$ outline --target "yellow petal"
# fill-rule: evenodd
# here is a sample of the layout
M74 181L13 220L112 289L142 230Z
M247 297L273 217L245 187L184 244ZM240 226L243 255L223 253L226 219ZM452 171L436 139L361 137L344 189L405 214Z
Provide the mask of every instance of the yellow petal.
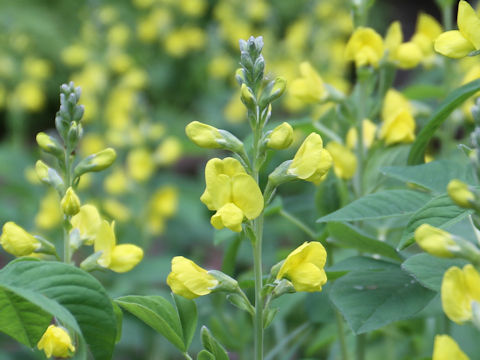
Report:
M262 210L263 210L264 202L263 196L261 191L254 179L250 175L244 174L240 174L233 177L232 188L232 196L234 204L241 209L247 218L251 220L259 216Z
M476 50L472 43L463 36L460 32L461 31L453 30L442 33L435 41L434 44L435 51L445 56L453 58L461 58L466 56L470 52Z
M448 318L453 321L460 324L469 320L472 318L472 314L470 301L471 299L468 292L468 288L462 270L457 267L450 267L445 273L442 281L441 290L442 307Z
M416 125L413 117L408 110L402 108L401 110L389 117L384 122L380 132L380 138L385 140L386 145L390 145L400 143L408 143L412 142L415 138L415 129Z
M451 247L455 247L456 244L452 238L451 234L441 229L432 226L427 224L423 224L417 228L414 234L415 239L418 244L422 249L431 254L439 257L450 258L455 255L448 249Z
M220 174L215 176L211 176L207 181L207 187L200 199L210 210L216 210L220 208L225 204L231 201L231 178L224 174ZM207 171L206 176L207 178Z
M469 264L465 266L464 265L463 271L468 291L473 300L480 302L480 275L478 271L470 264Z
M355 173L357 165L357 159L354 153L352 152L346 147L339 143L335 142L331 142L327 144L326 148L332 157L334 166L334 171L337 177L343 179L349 179L353 177Z
M143 256L143 250L139 247L135 245L131 244L120 244L122 245L115 246L111 254L111 261L109 265L109 269L119 273L123 273L129 271L134 267L142 260Z
M300 291L313 292L322 290L322 286L326 283L327 279L326 274L324 270L319 268L311 263L303 263L293 269L288 273L288 277L294 286L296 291Z
M390 57L397 48L403 41L403 36L402 29L401 25L399 21L394 21L389 27L385 36L385 48L389 51L390 55Z
M94 247L94 252L102 251L102 254L97 263L104 267L109 267L111 260L111 254L116 244L116 240L114 232L114 221L111 225L104 219L99 227L97 233L95 240Z
M476 50L480 49L480 20L475 11L465 0L461 0L458 6L457 23L460 31L464 38L465 38L474 46Z
M423 55L421 50L419 46L413 42L407 42L398 46L394 55L394 59L399 62L398 63L399 68L404 69L410 69L415 67L419 64L422 59Z
M446 335L437 335L435 338L434 348L433 353L432 360L469 360L469 357L462 351L454 340L450 336Z
M318 164L321 160L323 147L323 142L320 136L315 133L311 133L304 141L298 150L289 168L288 172L291 174L296 176L301 179L306 179L314 174Z
M235 232L240 232L242 229L241 225L243 221L244 215L241 209L232 203L228 203L223 206L212 216L211 220L211 224L217 229L221 229L226 227ZM263 207L263 200L262 205Z

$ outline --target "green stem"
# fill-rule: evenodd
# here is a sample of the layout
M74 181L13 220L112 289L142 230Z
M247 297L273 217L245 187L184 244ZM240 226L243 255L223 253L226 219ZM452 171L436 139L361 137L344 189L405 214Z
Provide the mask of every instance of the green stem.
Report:
M318 237L312 229L311 229L305 224L300 220L295 217L283 209L280 210L280 215L282 216L300 229L312 239L312 240L317 241Z
M316 130L317 130L327 137L334 141L338 143L343 144L343 140L336 133L329 129L325 126L319 121L317 120L312 123L312 124Z
M186 352L184 353L183 354L185 358L185 359L189 360L193 360L191 356Z
M366 338L366 334L361 334L356 336L356 355L355 360L365 360L365 348Z
M254 248L254 265L255 287L255 313L254 322L255 344L255 360L263 360L263 305L262 290L263 284L262 277L263 279L262 270L262 244L263 222L263 212L254 222L255 239Z

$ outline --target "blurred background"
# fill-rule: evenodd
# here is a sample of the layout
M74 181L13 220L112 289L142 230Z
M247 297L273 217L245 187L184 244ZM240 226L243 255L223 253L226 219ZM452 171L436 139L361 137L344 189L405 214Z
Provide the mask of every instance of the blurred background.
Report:
M289 81L299 76L299 63L309 60L326 81L348 93L353 70L344 60L344 46L353 29L349 0L120 0L112 1L0 0L0 224L11 220L33 233L52 240L61 239L61 215L56 195L38 182L33 168L36 160L42 157L36 146L35 135L40 131L54 134L54 118L59 105L59 85L71 81L82 88L81 103L85 105L84 137L77 154L83 157L109 146L115 148L119 156L109 171L83 177L78 189L82 202L96 204L105 218L117 220L117 241L139 244L148 255L137 268L126 274L95 273L112 297L128 294L169 294L165 282L172 256L181 254L194 259L207 268L216 268L244 279L244 285L249 287L251 262L249 244L242 243L237 235L227 230L214 232L209 223L210 211L198 200L204 189L203 168L209 157L225 155L197 148L184 136L184 126L195 119L228 130L243 139L250 132L234 75L239 57L238 40L260 35L264 36L266 68L270 77L283 76ZM323 294L297 294L285 300L279 318L288 320L273 326L271 343L308 317L319 324L319 331L292 352L307 358L322 358L331 341L328 336L333 315ZM236 311L219 297L198 300L201 319L233 354L231 359L249 359L250 330L248 318ZM114 359L177 359L177 354L165 340L126 315L123 334ZM391 21L401 20L406 40L414 33L418 12L423 11L441 20L435 1L381 1L375 2L368 23L383 35ZM265 266L270 266L308 238L273 208L266 229ZM309 130L310 118L319 118L326 110L321 106L307 106L286 92L282 100L274 105L272 126L287 119L296 121L299 141L303 130ZM286 209L315 227L319 197L313 198L311 184L294 183L282 189L282 200ZM24 348L0 334L0 359L40 359L44 355ZM417 74L413 71L401 73L396 80L399 87ZM275 155L270 167L293 155L293 151ZM0 266L12 259L1 251ZM209 317L216 309L226 309L214 319ZM406 340L406 348L417 339ZM416 327L413 322L404 327Z

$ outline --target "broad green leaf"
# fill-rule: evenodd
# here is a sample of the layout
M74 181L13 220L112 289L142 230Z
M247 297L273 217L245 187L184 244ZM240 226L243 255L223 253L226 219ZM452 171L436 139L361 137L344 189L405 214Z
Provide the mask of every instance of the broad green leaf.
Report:
M373 219L377 219L410 215L423 205L429 199L428 195L420 192L409 190L387 190L365 196L356 200L342 208L317 220L317 222L329 222L333 221L337 222L366 220Z
M361 230L349 224L334 222L330 222L327 227L329 234L334 240L336 244L350 248L356 249L362 252L373 253L401 261L402 259L393 246L383 241L378 240L361 232Z
M79 348L76 357L85 358L84 340L88 344L93 356L97 359L111 359L116 337L116 323L111 301L103 287L93 276L74 266L56 262L24 260L18 260L12 262L0 271L0 291L6 291L17 295L41 310L38 314L48 313L54 316L65 326L78 334ZM13 325L4 323L4 307L0 307L0 327ZM37 339L32 337L29 344L36 343ZM33 307L27 310L32 311Z
M445 193L449 181L456 178L470 184L474 184L474 175L472 171L472 167L468 163L460 161L440 160L425 164L410 166L401 166L385 167L379 170L386 175L402 181L415 184L419 186L433 191L439 193Z
M184 344L185 344L185 351L187 351L193 339L194 334L196 329L198 316L197 315L197 309L196 305L194 301L172 293L172 296L174 300L182 327Z
M403 95L412 100L418 100L435 99L440 98L445 96L446 94L445 88L434 85L426 84L416 84L406 88L402 91Z
M412 256L402 264L402 268L409 273L420 283L424 286L432 290L439 292L441 287L441 284L445 271L452 266L462 267L468 263L465 259L448 259L435 257L428 254L423 253Z
M186 347L184 341L182 327L177 311L172 304L161 296L126 296L115 299L115 302L121 307L129 312L161 334L182 352L186 352Z
M393 322L410 318L419 312L432 300L436 293L423 287L408 274L398 267L375 271L353 271L334 282L329 294L330 298L334 304L343 315L354 333L359 334L374 330Z
M229 360L228 354L224 348L213 336L206 326L201 327L201 339L203 347L207 350L214 355L215 360Z
M117 330L116 343L117 343L121 340L122 332L123 317L123 313L120 307L113 301L112 300L112 304L114 312L116 319Z
M477 79L458 88L451 92L440 105L435 113L431 116L426 124L417 136L411 148L408 159L408 164L413 165L423 163L425 150L430 140L437 129L450 114L466 100L480 90L480 79Z
M409 246L414 243L414 232L419 226L425 223L437 227L446 228L466 218L470 212L455 205L446 193L430 200L410 217L402 237L397 249L401 250Z
M388 261L383 260L375 259L371 257L361 256L354 256L343 260L325 269L329 280L333 280L338 278L352 271L383 271L387 269L393 268L394 269L398 267L398 264Z

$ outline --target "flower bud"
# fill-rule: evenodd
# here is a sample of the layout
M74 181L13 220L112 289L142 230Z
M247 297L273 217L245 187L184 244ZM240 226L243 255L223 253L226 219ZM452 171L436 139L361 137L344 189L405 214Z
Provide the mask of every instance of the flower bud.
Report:
M217 270L211 270L207 273L211 275L219 282L212 290L213 291L217 291L236 292L239 287L238 283L236 280L222 272Z
M75 178L87 172L97 172L105 169L112 165L116 158L116 154L115 150L111 148L107 148L95 154L89 156L81 161L75 168L74 172Z
M56 156L58 156L63 155L63 151L61 145L52 137L48 135L43 132L39 132L36 137L36 140L40 148L44 151L48 153L50 153Z
M449 258L453 257L455 255L451 252L459 247L454 240L451 234L445 231L427 224L423 224L417 228L414 234L415 240L422 249L432 255L440 257Z
M247 85L243 83L241 87L241 99L242 101L248 109L254 109L256 105L256 99L251 89L247 87Z
M38 159L35 166L35 171L38 177L42 182L55 188L57 191L62 192L64 188L64 184L63 180L60 176L54 169L49 167L42 161Z
M469 189L467 184L457 179L452 179L449 183L447 187L447 191L449 196L455 204L463 208L473 208L472 202L476 199L474 195Z
M219 148L222 146L218 141L222 139L222 137L218 129L214 127L197 121L193 121L186 126L185 130L187 135L189 139L197 145L204 148Z
M283 123L275 128L267 137L267 146L274 149L279 150L285 149L289 147L293 141L293 128L287 122L283 122Z
M38 349L44 351L47 358L53 357L66 358L70 357L75 351L75 347L72 343L72 339L68 333L63 327L52 325L50 325L45 332L41 338L37 345Z
M65 215L71 216L76 215L80 210L81 203L79 198L75 192L72 187L69 187L66 192L62 200L61 201L61 206L63 211Z
M111 254L111 259L110 264L108 268L115 272L122 273L127 272L134 268L143 258L144 253L142 249L136 245L130 244L122 244L114 247Z
M37 239L15 223L10 221L4 224L2 236L0 238L0 243L5 250L9 253L17 257L29 255L30 254L41 247L41 243Z

